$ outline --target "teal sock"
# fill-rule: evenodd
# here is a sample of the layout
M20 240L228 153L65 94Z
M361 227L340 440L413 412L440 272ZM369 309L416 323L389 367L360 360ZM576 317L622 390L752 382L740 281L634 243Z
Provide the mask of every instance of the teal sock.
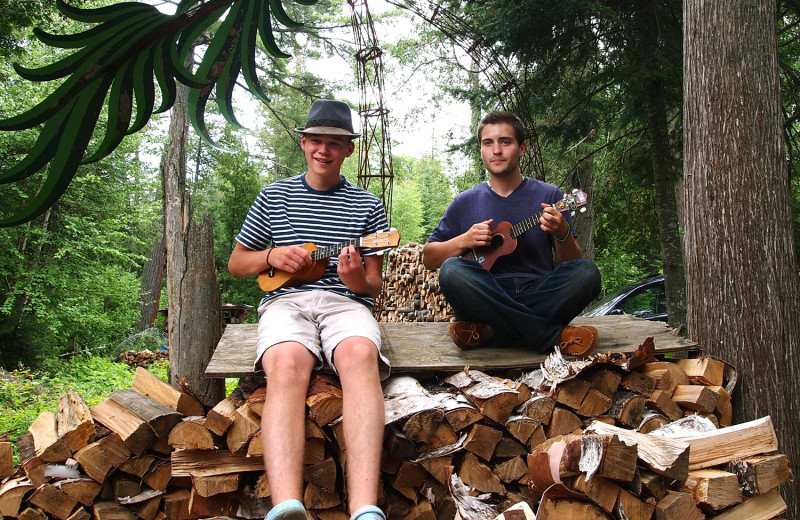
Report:
M372 505L363 506L357 510L351 515L350 520L387 520L385 515L379 507Z
M293 499L288 499L274 506L269 512L265 518L265 520L307 520L307 516L306 511L303 505L299 500Z

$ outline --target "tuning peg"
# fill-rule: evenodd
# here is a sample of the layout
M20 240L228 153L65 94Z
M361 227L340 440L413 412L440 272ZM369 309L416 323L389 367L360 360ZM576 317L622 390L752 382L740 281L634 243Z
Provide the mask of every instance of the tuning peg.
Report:
M575 211L573 210L570 211L570 216L575 216Z
M586 207L581 207L579 211L581 212L579 213L585 213L587 209Z

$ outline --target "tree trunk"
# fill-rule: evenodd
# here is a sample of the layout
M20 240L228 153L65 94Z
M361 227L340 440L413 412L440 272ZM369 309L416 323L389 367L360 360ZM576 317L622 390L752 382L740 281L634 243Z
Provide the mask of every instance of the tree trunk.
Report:
M580 189L589 195L588 203L583 213L577 212L573 217L573 224L578 235L578 241L583 253L583 257L594 260L594 238L595 212L592 198L594 183L594 156L587 153L588 145L579 145L577 149L576 157L580 161L576 164L574 172L570 179L571 187ZM588 135L589 130L585 129L584 135Z
M163 235L154 245L150 257L144 266L140 291L140 317L135 330L139 332L153 326L158 314L162 287L164 278L166 263L166 239Z
M734 423L771 415L774 420L781 450L787 454L796 476L800 468L800 377L800 284L792 228L789 179L785 157L777 56L776 1L749 2L684 1L684 139L687 213L686 246L688 301L687 321L691 337L711 354L727 360L739 369L739 382L735 397ZM784 488L789 508L788 518L798 518L798 481Z
M669 324L679 330L685 329L686 319L686 280L682 244L679 228L678 209L676 186L679 176L676 161L671 151L665 94L665 86L663 78L652 74L650 78L644 82L645 94L647 133L652 160L656 202L656 213L658 222ZM658 26L658 19L655 11L651 7L636 11L637 30L641 36L642 56L658 56L659 33L651 28Z
M199 228L191 215L186 187L186 149L188 87L179 85L169 130L170 140L162 165L165 203L165 233L167 248L168 329L170 345L170 383L185 381L197 398L207 405L212 406L224 397L224 380L205 378L204 370L221 335L221 306L213 255L213 237L210 217L206 217Z

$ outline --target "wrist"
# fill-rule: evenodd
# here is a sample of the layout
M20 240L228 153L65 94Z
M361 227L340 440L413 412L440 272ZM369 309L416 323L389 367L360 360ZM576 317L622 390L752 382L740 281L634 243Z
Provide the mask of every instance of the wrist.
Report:
M272 267L270 263L269 262L269 258L274 248L271 248L267 250L267 254L266 257L265 262L268 267Z
M553 235L554 239L558 242L564 242L568 239L572 232L571 226L570 226L568 222L568 228L566 234L565 234L562 239L555 235Z

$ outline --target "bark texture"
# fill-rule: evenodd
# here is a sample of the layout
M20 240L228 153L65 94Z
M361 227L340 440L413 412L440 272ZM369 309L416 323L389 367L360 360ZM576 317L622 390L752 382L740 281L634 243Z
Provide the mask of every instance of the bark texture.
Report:
M684 119L685 193L687 206L686 239L688 326L692 338L711 354L725 359L740 369L734 420L743 421L766 415L772 415L781 445L797 473L800 454L800 387L797 376L800 366L800 287L792 227L790 197L781 111L777 54L776 1L757 2L737 1L722 2L684 1ZM798 518L798 485L796 481L785 489L790 518Z
M185 142L188 129L187 109L188 89L181 85L173 107L170 128L170 141L163 163L167 256L168 323L170 347L170 383L185 382L196 396L205 404L212 405L220 400L224 393L224 380L205 378L204 370L221 335L221 305L213 254L213 230L210 216L205 217L200 225L192 218L186 188L186 159Z

